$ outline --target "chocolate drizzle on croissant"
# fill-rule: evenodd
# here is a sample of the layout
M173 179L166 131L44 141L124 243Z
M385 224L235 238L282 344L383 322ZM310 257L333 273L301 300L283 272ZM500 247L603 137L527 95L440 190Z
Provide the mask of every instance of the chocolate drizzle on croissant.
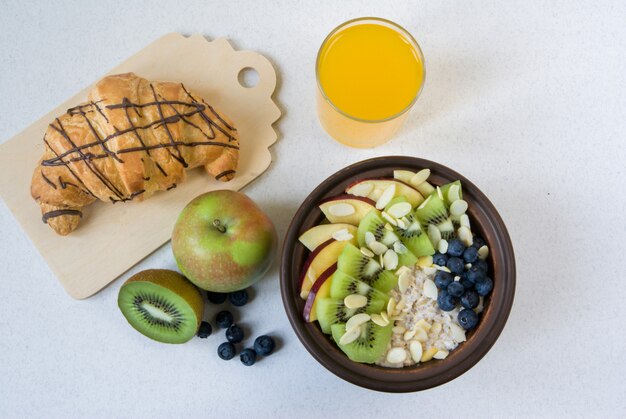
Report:
M238 160L239 146L237 132L232 123L201 98L187 90L181 83L150 82L131 73L105 77L91 90L88 101L72 108L52 122L44 136L45 152L33 176L30 193L42 208L43 220L58 233L64 235L76 228L82 215L81 208L97 199L114 203L146 198L157 191L172 189L185 179L185 169L202 166L217 180L228 181L234 176Z

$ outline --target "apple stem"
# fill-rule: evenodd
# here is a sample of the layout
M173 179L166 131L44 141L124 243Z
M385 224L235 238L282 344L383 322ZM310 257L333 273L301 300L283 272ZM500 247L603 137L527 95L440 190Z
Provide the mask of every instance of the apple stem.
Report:
M226 228L221 222L219 219L214 219L213 221L213 225L220 233L224 233L226 232Z

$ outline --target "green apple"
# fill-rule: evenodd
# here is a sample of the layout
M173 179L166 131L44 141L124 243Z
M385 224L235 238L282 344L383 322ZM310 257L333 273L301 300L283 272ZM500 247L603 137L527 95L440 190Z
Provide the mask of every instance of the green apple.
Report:
M219 190L206 193L195 198L185 207L179 216L172 233L172 249L179 269L195 285L205 290L216 292L230 292L246 288L256 282L267 272L275 257L277 249L277 236L275 228L271 221L251 199L242 193L228 190Z

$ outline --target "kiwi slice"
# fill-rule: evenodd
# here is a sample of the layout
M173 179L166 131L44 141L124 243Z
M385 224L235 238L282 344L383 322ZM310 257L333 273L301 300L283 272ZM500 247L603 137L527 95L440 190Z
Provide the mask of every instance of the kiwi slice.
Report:
M341 338L345 332L345 324L341 323L333 324L331 328L332 335L334 340L340 348L352 361L362 363L375 363L385 352L391 339L392 333L393 322L390 322L387 326L383 327L377 325L371 321L369 321L361 326L361 335L354 341L345 345L339 343Z
M375 209L373 209L366 214L359 224L357 232L357 239L360 246L365 246L366 244L365 238L366 232L370 232L374 235L375 239L389 247L390 246L399 239L394 232L386 229L385 226L386 222L382 217L379 211Z
M402 242L414 256L420 257L434 254L435 250L426 233L423 229L415 215L412 213L406 216L409 225L404 229L398 227L394 228L396 233Z
M366 256L357 248L351 244L347 244L340 255L337 262L337 269L342 272L367 284L383 292L388 292L396 286L398 278L392 272L382 269L381 265L373 258Z
M386 306L388 298L380 299L373 297L369 297L365 306L357 309L346 307L342 298L319 298L316 309L317 319L323 332L327 334L331 334L331 325L338 323L344 323L352 316L359 313L380 313Z
M351 294L358 294L366 296L370 299L385 300L385 304L389 297L384 293L355 278L348 275L341 271L336 271L333 275L330 287L330 297L342 299Z
M449 240L455 237L455 230L444 202L439 196L438 191L435 191L416 209L415 214L416 219L425 227L429 225L433 225L438 228L443 239Z
M204 308L204 302L199 289L180 274L170 270L155 269L140 272L134 275L125 282L120 289L118 297L118 305L123 314L132 327L149 338L165 343L183 343L191 339L196 333L201 322Z

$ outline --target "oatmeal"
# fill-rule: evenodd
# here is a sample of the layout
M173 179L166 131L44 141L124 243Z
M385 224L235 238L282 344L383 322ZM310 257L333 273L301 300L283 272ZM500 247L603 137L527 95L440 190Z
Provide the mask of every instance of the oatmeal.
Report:
M398 286L390 292L391 299L389 305L392 316L395 320L392 337L386 352L376 364L388 367L400 367L413 365L419 362L425 362L433 358L440 359L447 357L448 353L465 340L465 330L458 324L457 317L461 308L457 307L447 312L440 309L437 304L437 290L434 284L436 268L422 268L418 267L412 271L408 268L400 270L400 278Z

